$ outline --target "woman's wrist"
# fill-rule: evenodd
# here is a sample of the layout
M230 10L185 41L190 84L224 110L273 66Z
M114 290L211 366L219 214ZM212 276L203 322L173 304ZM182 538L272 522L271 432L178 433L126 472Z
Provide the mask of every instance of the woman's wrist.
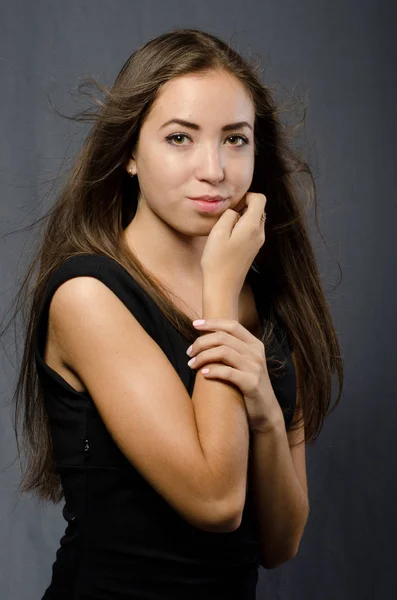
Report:
M223 288L218 288L214 285L212 286L208 285L203 287L202 306L202 314L203 318L220 318L238 320L239 313L238 296L236 299L235 295L228 292Z

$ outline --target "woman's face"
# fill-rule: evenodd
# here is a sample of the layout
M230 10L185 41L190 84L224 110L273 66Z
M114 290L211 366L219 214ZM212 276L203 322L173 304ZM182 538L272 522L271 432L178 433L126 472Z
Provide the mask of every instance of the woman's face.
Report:
M142 126L136 148L126 166L128 171L137 175L141 192L138 201L138 212L151 212L177 230L188 235L208 235L211 228L222 213L228 208L235 208L248 190L252 181L254 166L254 106L244 86L234 77L224 72L213 71L186 75L171 80L163 86ZM202 212L190 197L211 196L219 195L227 199L215 213ZM166 123L175 119L186 121L192 124ZM241 122L245 124L229 126Z

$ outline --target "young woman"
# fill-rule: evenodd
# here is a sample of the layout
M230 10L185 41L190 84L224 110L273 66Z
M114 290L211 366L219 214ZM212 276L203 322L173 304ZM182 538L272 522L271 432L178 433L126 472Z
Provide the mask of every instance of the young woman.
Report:
M96 112L83 114L96 120L61 193L50 212L41 245L25 281L35 274L23 360L16 392L16 421L24 409L23 430L29 461L20 487L54 503L65 499L63 514L67 523L43 600L144 599L254 599L259 565L270 569L296 556L309 512L304 448L320 431L330 403L332 371L338 372L341 396L343 372L339 346L323 290L293 175L305 171L314 183L309 166L294 154L287 142L274 101L253 67L218 37L196 30L175 30L152 40L131 55Z

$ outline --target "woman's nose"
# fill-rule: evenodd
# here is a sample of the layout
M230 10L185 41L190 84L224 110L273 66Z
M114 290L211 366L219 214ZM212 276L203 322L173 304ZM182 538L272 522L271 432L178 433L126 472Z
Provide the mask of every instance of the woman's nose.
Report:
M200 157L196 172L198 179L204 179L210 181L221 181L224 177L224 169L223 158L220 151L216 149L209 150L204 151Z

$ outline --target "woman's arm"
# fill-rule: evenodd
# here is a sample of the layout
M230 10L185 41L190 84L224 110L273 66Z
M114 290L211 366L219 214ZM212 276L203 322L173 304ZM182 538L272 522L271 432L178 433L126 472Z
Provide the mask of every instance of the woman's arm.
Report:
M251 470L251 484L258 518L261 547L261 565L267 568L273 568L295 556L297 552L309 512L308 500L296 474L283 422L275 425L265 433L253 433L253 452Z
M309 506L305 459L304 427L301 406L301 399L298 392L294 423L300 422L300 428L287 433L285 429L284 418L281 410L274 418L270 427L262 432L253 433L252 462L250 466L250 476L259 527L261 546L261 564L266 568L273 568L285 562L296 555L309 514ZM292 443L299 440L299 444L290 447ZM297 381L299 382L298 372L296 367Z
M214 485L218 488L212 491L218 492L219 498L226 497L226 502L232 504L225 508L225 514L235 515L230 530L238 528L241 521L245 501L248 463L249 431L244 400L242 393L237 387L228 382L217 379L207 379L199 370L196 374L195 384L192 397L201 447L210 467L212 467ZM202 313L204 319L221 317L238 320L238 302L232 294L219 288L216 282L207 280L203 286ZM212 362L212 366L218 363Z

